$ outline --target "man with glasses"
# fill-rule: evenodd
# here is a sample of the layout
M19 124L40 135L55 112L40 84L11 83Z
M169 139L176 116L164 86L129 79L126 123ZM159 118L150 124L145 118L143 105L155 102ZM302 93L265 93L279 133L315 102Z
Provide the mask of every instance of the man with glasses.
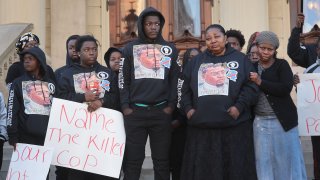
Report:
M124 164L124 180L138 180L140 176L142 166L145 156L145 145L149 135L150 141L151 151L155 174L155 179L170 180L169 165L169 150L171 135L171 115L173 110L176 105L177 88L177 78L179 70L176 60L178 55L175 47L164 40L161 33L165 20L162 14L154 8L150 7L144 10L140 15L138 21L138 39L128 44L124 47L123 54L124 60L120 63L119 78L120 98L121 106L124 116L124 121L126 133L126 160Z

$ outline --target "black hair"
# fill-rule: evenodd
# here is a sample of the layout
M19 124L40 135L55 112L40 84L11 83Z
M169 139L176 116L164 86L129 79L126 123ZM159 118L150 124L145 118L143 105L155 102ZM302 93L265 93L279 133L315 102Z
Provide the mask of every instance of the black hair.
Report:
M236 37L234 38L238 39L241 49L243 47L245 43L245 39L242 33L240 32L242 31L231 29L227 31L226 34L227 38L230 37Z
M66 42L66 46L68 50L68 43L72 40L76 40L81 36L77 35L72 35L69 37L68 38Z
M160 22L161 23L162 23L161 20L161 14L159 12L153 11L151 12L146 13L143 17L142 22L143 24L144 22L146 17L151 16L157 16L159 18Z
M94 42L98 48L98 42L95 38L94 36L88 35L84 35L82 36L81 36L78 38L77 39L75 46L76 51L79 52L80 52L82 46L84 42L89 41Z
M121 50L119 50L119 49L114 47L110 47L104 55L104 59L106 64L109 68L111 68L110 65L110 58L112 53L115 52L120 52L118 53L122 54Z
M205 31L206 33L211 29L216 28L214 29L219 29L219 31L225 35L226 35L225 29L219 24L212 24L208 26Z
M69 65L72 63L70 62L74 62L79 61L79 57L78 56L77 60L73 60L70 56L68 49L68 43L72 40L76 40L81 36L77 35L72 35L69 37L68 38L66 42L66 47L67 51L66 56L66 64Z
M317 46L317 48L320 48L320 37L318 37Z

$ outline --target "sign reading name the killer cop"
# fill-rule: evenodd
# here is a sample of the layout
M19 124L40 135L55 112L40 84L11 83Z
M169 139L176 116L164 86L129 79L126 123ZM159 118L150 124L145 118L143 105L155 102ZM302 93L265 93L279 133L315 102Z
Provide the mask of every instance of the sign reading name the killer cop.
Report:
M297 104L299 124L298 126L299 128L299 134L302 136L319 136L320 134L320 78L320 74L318 73L314 73L312 74L305 74L299 75L300 81L298 85L297 94Z
M117 178L119 177L125 148L125 133L122 114L117 111L105 108L100 108L94 112L90 113L87 109L87 104L83 104L55 98L53 100L47 132L45 142L45 146L50 147L54 147L53 159L52 164L65 167Z
M6 179L7 180L25 180L29 179L36 180L42 180L46 179L47 176L49 171L50 165L52 158L53 151L52 149L41 146L34 145L28 144L17 143L16 148L12 155L8 172Z

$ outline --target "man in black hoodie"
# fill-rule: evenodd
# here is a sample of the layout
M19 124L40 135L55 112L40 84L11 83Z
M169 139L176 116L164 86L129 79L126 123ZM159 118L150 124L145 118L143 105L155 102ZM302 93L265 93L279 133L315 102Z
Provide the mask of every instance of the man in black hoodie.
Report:
M97 62L98 48L97 40L92 36L87 35L78 37L75 48L80 60L80 63L75 63L65 70L60 79L59 86L60 93L58 97L68 100L80 103L88 103L88 112L93 112L101 107L117 110L118 106L118 99L117 76L112 70L101 65ZM68 180L110 180L115 178L113 178L73 169L69 169Z
M77 38L81 37L78 35L73 35L69 37L66 42L66 47L67 51L66 58L66 65L59 68L55 71L55 75L58 83L64 71L68 68L74 63L79 63L79 57L76 51L75 50L75 46Z
M155 180L169 180L169 151L171 131L171 114L176 104L176 98L177 94L176 90L177 78L179 70L177 63L177 51L175 47L163 39L161 32L165 22L163 15L154 8L150 7L144 10L140 15L138 19L138 39L130 43L124 47L123 52L124 60L120 63L119 78L120 97L121 107L124 114L126 134L126 160L124 164L124 180L139 180L141 169L145 156L145 145L149 135L155 174Z
M47 68L45 54L39 47L33 47L22 52L21 55L25 73L14 81L9 92L8 105L7 127L9 138L9 144L16 147L16 143L24 143L38 145L43 145L45 138L51 106L51 100L55 93L55 83L47 74Z
M66 65L57 69L55 72L55 76L58 84L61 78L61 77L65 71L75 63L81 63L78 61L80 61L79 57L75 49L76 40L81 36L78 35L72 35L67 39L66 44L67 53L66 56ZM69 169L64 167L56 166L56 172L55 170L56 176L56 180L64 180L68 178L68 175Z

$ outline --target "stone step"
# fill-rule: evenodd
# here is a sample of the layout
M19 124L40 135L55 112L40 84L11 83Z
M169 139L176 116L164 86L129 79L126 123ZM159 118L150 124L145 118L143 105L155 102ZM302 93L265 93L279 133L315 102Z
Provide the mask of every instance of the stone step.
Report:
M305 162L308 180L312 180L313 178L313 163L312 146L311 142L310 137L302 137L300 139L301 141L301 145L303 149L303 154ZM153 167L152 160L150 156L151 153L149 147L148 149L149 145L148 143L146 146L146 157L142 169L141 180L153 180ZM3 164L2 169L0 172L0 180L5 180L7 172L9 167L12 151L13 150L11 146L7 143L5 143L4 148ZM49 180L55 180L55 173L54 175L55 167L51 165Z
M311 152L303 152L304 160L305 164L313 164L313 153Z
M309 137L302 136L301 138L300 136L301 147L302 145L304 159L308 180L312 180L314 176L313 173L313 156L312 147L311 138Z
M312 145L310 137L300 137L301 146L303 147L303 151L308 151L312 152Z

